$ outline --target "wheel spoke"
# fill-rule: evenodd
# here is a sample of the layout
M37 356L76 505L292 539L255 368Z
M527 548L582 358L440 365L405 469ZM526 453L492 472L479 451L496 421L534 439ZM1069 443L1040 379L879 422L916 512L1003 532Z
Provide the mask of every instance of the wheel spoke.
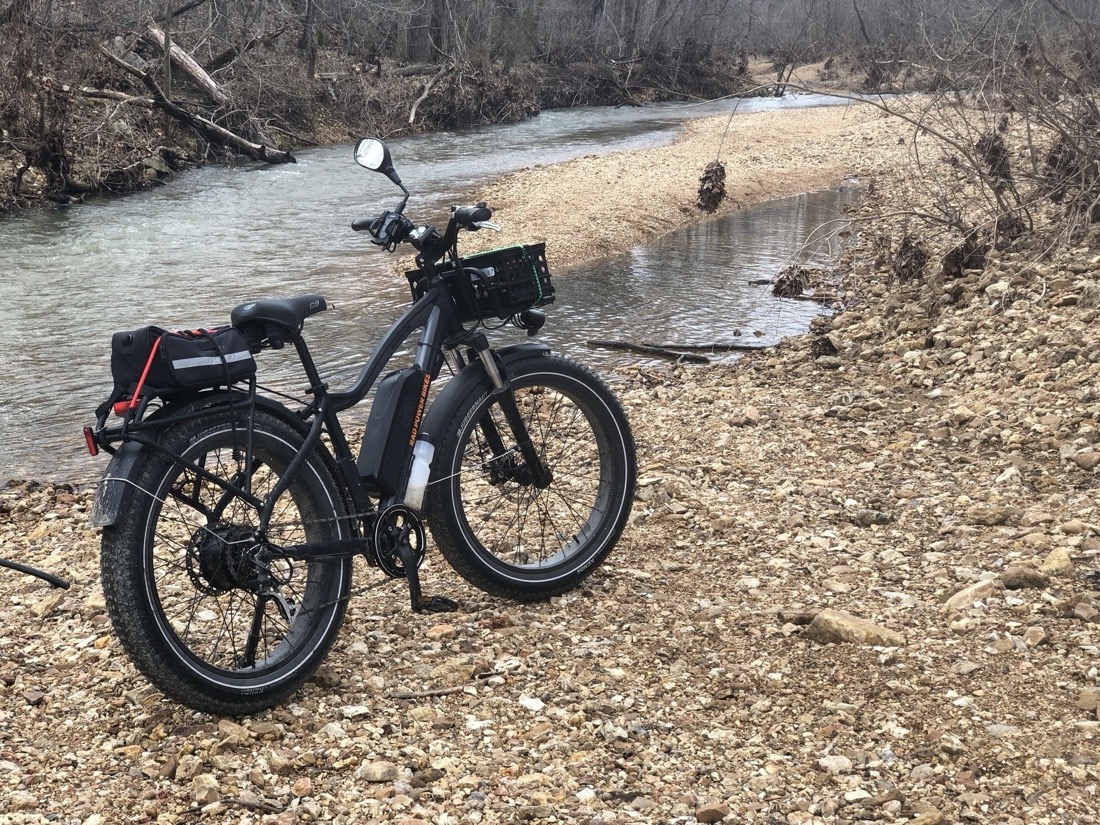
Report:
M338 631L350 585L350 562L325 558L299 564L278 557L278 544L336 540L347 536L342 497L320 454L310 455L273 508L268 541L260 531L256 503L273 489L294 457L302 436L279 418L257 410L252 443L255 455L251 480L240 475L246 463L238 459L241 441L222 412L172 428L163 445L187 461L255 496L247 500L183 463L153 456L146 459L140 486L151 493L132 497L132 512L123 514L118 527L104 530L104 591L124 647L141 670L166 693L197 708L218 713L243 713L269 706L306 679L318 665Z
M625 418L611 395L596 378L565 358L551 356L536 358L509 367L516 404L531 442L550 476L549 483L537 487L516 449L515 437L491 394L470 395L470 406L456 416L462 431L446 438L442 466L453 468L454 477L435 478L429 522L445 555L464 576L485 589L517 596L561 592L592 570L591 558L607 554L626 521L634 483L633 448ZM491 451L481 431L498 431L503 441L504 451ZM440 517L451 526L449 532L437 527Z

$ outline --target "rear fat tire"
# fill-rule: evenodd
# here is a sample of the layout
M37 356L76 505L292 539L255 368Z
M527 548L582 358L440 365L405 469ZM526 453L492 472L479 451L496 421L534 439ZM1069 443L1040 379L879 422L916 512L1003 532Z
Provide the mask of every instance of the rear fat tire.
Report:
M145 451L131 480L137 485L117 523L103 530L101 564L104 594L115 632L137 668L164 694L192 708L217 714L243 715L274 706L300 687L320 665L338 634L350 589L350 559L292 562L275 558L268 564L278 580L262 597L249 577L257 572L246 555L258 513L243 501L157 453ZM341 492L320 452L314 452L276 504L268 532L273 543L286 544L343 538L349 534ZM209 415L171 428L162 435L162 445L223 478L238 470L232 452L245 444L246 429L239 425L234 433L227 412L213 412ZM255 415L253 492L261 499L285 470L303 440L300 432L280 418L258 410Z
M525 357L507 365L518 405L535 446L554 478L545 490L493 472L505 462L522 460L487 380L477 383L455 404L434 457L425 513L433 537L451 566L470 583L491 594L523 601L543 599L574 589L609 555L627 522L636 484L635 444L623 408L603 381L580 364L559 355ZM490 455L478 423L488 414L495 421L506 448L505 457Z

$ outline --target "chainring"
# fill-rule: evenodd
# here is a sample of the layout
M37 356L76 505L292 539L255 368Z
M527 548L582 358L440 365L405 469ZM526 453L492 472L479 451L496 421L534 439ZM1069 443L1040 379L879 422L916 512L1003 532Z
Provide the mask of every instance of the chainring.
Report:
M398 504L389 507L378 515L373 534L373 542L379 566L386 575L395 578L407 578L407 570L397 548L403 543L407 544L418 568L423 564L426 546L426 536L423 524L420 518L411 508Z

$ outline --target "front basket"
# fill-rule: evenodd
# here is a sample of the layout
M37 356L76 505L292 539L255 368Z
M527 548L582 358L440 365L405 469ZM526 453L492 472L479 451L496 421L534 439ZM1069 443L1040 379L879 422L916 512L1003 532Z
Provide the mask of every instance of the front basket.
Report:
M483 320L491 318L506 319L526 309L545 305L553 301L554 294L545 254L545 243L509 247L463 257L461 272L452 264L439 272L451 293L463 321ZM424 273L420 270L405 273L413 287L416 298L416 285Z

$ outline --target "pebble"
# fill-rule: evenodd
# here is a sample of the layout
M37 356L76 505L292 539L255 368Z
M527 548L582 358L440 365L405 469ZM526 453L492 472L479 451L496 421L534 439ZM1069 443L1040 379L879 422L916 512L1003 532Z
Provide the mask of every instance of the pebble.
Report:
M400 775L400 771L397 765L388 761L380 760L362 764L356 771L356 779L371 783L379 783L392 782L398 779Z

